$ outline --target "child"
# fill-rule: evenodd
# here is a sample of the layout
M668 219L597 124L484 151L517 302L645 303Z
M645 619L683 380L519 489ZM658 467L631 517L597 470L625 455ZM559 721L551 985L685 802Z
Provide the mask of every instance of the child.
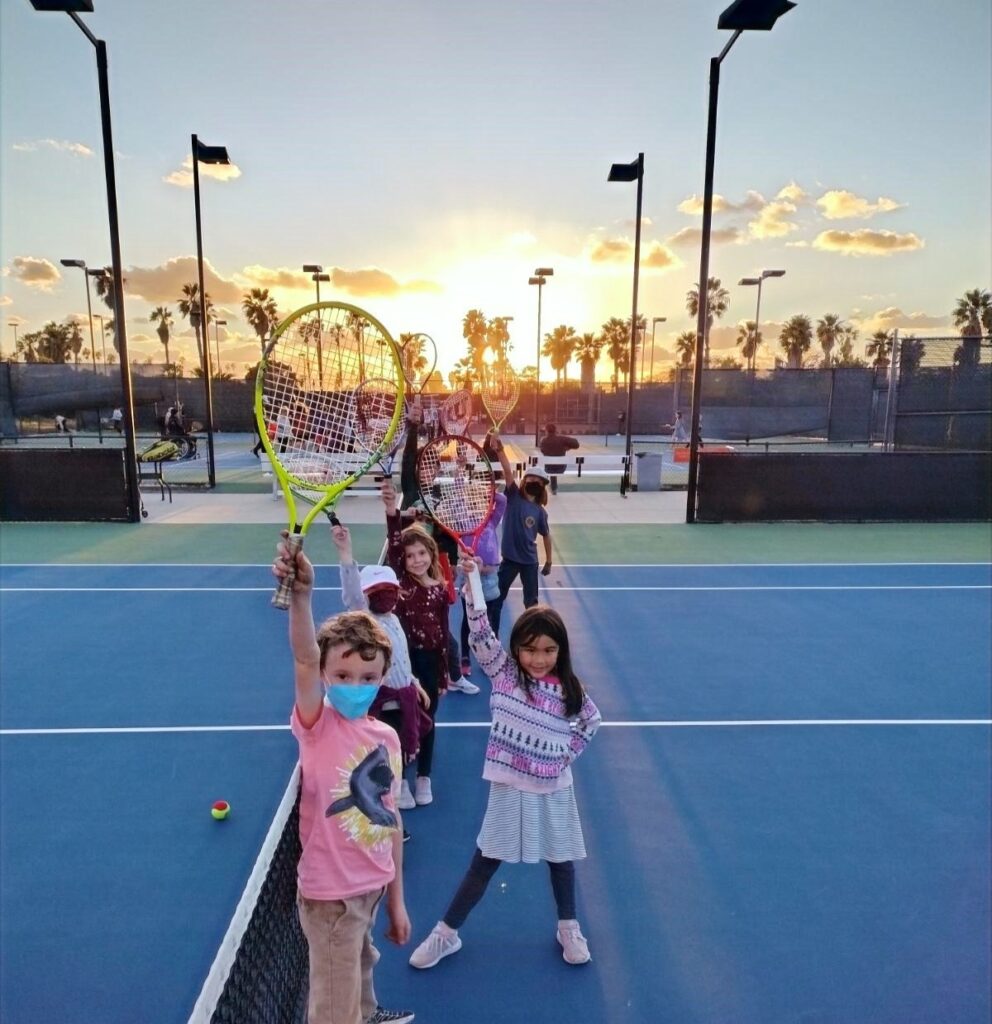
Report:
M290 724L299 744L301 769L300 826L302 853L298 867L298 911L309 949L309 1024L360 1024L371 1021L410 1022L415 1014L385 1010L377 1005L371 974L379 955L372 943L371 931L378 905L384 896L389 920L386 936L399 945L407 942L411 928L403 897L401 819L395 805L400 771L400 744L393 731L365 714L391 662L390 640L370 614L349 611L328 620L315 632L311 602L314 580L313 566L301 550L295 554L295 575L289 612L289 638L294 661L295 701ZM272 572L281 579L289 572L291 556L285 541L278 546Z
M579 964L590 961L589 949L575 916L574 861L586 855L573 789L570 765L578 758L598 728L602 717L571 668L567 633L559 615L548 606L534 605L518 618L510 636L510 655L502 648L487 620L485 609L475 609L466 586L472 651L492 682L492 720L482 777L491 782L488 804L471 864L444 916L409 959L412 966L425 970L461 948L458 930L482 895L501 862L548 862L558 917L557 937L566 963ZM470 561L466 571L476 571Z
M342 585L342 600L347 610L369 611L390 639L392 650L392 660L372 708L372 714L392 727L400 739L404 768L415 760L421 744L418 703L429 706L429 697L412 673L407 641L401 624L394 612L399 597L399 585L395 572L387 565L368 565L360 571L353 558L350 531L340 524L331 528L332 539L338 551ZM397 806L402 810L412 809L416 804L407 780L403 776ZM404 842L410 835L404 831Z
M486 603L487 615L495 633L499 628L499 620L500 594L498 576L500 560L500 544L497 530L506 510L507 500L503 493L496 493L493 513L482 533L475 551L481 560L482 588ZM471 672L469 653L469 623L465 598L461 601L463 614L460 632L461 660L460 670L463 677L467 677ZM470 537L464 537L467 543Z
M397 508L397 494L389 479L382 483L382 498L386 512L387 542L387 561L399 578L399 591L396 612L408 641L412 671L431 699L427 709L431 720L435 719L440 695L446 688L448 652L448 589L439 564L437 544L427 531L416 524L401 529L401 518ZM431 780L435 730L431 730L423 739L418 757L414 798L417 805L428 805L433 799Z
M538 600L538 563L536 537L542 535L545 559L541 574L546 576L550 573L552 564L552 549L550 532L546 511L548 474L539 466L528 467L524 475L521 489L514 482L513 469L498 436L492 434L490 443L496 449L504 475L507 505L504 517L501 551L502 559L498 573L499 597L494 612L497 633L503 604L512 584L519 574L523 588L525 609L535 605Z

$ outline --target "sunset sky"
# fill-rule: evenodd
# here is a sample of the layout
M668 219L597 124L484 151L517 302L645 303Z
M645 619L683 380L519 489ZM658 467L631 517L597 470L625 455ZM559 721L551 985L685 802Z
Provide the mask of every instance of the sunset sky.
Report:
M657 364L671 365L674 337L692 327L684 297L698 277L708 63L730 36L715 27L726 0L584 0L279 0L96 0L86 26L108 44L128 329L134 359L163 355L147 313L196 278L189 136L227 147L236 166L222 178L201 177L207 290L229 324L220 334L223 364L255 361L258 345L239 308L249 287L269 287L284 314L313 300L313 284L299 268L319 262L333 277L321 294L367 308L393 333L424 331L436 338L445 370L464 353L460 322L468 309L509 317L516 366L535 363L537 291L526 282L538 265L555 268L543 295L542 332L561 324L595 333L607 318L630 316L635 185L606 183L610 164L646 156L640 313L668 318L657 330ZM754 317L755 291L736 283L769 267L787 274L765 284L762 297L763 364L771 363L780 324L792 314L838 313L868 336L880 327L921 334L954 334L949 314L961 293L992 282L992 74L989 0L803 0L769 33L745 33L723 63L715 178L717 198L710 272L730 290L730 310L711 336L715 358L734 346L739 321ZM27 0L5 0L0 6L0 187L3 353L13 349L13 321L24 331L86 311L82 274L59 266L62 257L110 263L94 49L66 14L36 14Z

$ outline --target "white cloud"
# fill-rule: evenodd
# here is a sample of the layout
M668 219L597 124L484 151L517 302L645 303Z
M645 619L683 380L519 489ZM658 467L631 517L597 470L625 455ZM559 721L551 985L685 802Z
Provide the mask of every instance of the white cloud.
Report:
M756 218L748 223L748 231L751 238L759 239L783 237L797 230L798 226L788 218L797 212L797 208L795 204L786 200L774 200L763 207Z
M13 299L6 295L0 295L0 306L7 306L13 304Z
M680 230L668 238L667 243L672 246L700 246L702 233L700 228L692 227L687 227ZM710 236L711 244L740 243L746 240L738 227L727 227L729 228L712 229Z
M809 197L805 190L794 181L781 188L775 198L779 200L786 200L793 203L799 204L809 199Z
M858 322L862 332L873 332L877 330L891 330L897 328L910 331L926 329L952 329L951 319L947 314L939 315L931 315L921 311L906 313L898 306L890 306L870 314Z
M879 197L874 203L849 191L835 189L826 192L816 200L816 205L825 219L868 219L878 213L890 212L904 206L887 197Z
M200 162L199 174L204 177L209 177L219 181L230 181L239 178L242 172L236 164L208 164ZM184 160L181 169L175 170L162 179L165 183L184 188L193 188L193 180L192 157L188 155Z
M19 143L13 143L12 149L18 152L37 152L43 149L50 149L81 157L93 157L93 150L81 143L51 139L41 139Z
M756 191L750 190L746 194L746 198L739 203L733 203L720 194L714 194L712 208L714 213L718 212L739 211L756 211L761 209L765 203L764 197ZM690 215L699 216L703 211L703 197L693 194L678 204L677 208L679 212Z

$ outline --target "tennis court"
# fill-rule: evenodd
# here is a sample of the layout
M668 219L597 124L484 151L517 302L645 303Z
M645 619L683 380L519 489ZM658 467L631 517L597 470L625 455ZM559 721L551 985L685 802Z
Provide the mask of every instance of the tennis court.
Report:
M429 972L413 971L405 959L442 912L470 856L487 795L480 775L488 711L485 694L446 696L439 719L434 804L406 814L405 884L415 939L402 950L383 942L377 985L381 1003L416 1009L418 1021L541 1021L862 1022L985 1024L990 1014L990 835L992 554L987 524L944 526L694 527L635 521L667 495L609 496L615 520L589 523L590 495L562 493L551 508L558 563L542 592L568 622L576 667L603 712L606 723L575 772L589 858L578 867L579 913L595 959L583 969L563 964L554 936L554 910L544 870L505 866L462 932L464 950ZM267 495L242 495L237 522L218 521L228 497L182 495L160 522L136 526L5 526L0 573L2 667L2 999L5 1023L187 1021L289 781L296 749L286 726L292 688L283 616L270 609L268 561L282 511ZM358 560L374 559L383 540L376 500L347 499L340 512L353 523ZM318 534L307 543L319 567L317 614L340 608L330 542ZM232 803L231 819L218 824L208 812L219 797ZM522 606L515 591L503 627Z

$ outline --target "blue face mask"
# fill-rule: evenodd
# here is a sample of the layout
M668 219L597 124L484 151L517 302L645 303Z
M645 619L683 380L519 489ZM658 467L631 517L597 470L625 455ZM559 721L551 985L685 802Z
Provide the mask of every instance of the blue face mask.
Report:
M326 691L326 698L329 704L333 707L343 716L349 719L356 719L365 715L376 696L380 684L339 684L329 686Z

